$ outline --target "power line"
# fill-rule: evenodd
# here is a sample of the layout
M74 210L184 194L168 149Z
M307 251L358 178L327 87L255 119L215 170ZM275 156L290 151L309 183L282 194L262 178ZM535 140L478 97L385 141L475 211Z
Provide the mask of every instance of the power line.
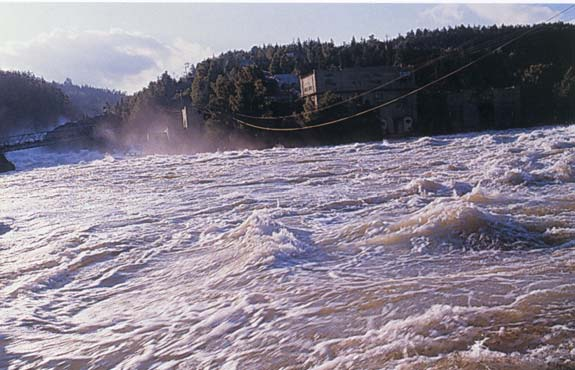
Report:
M287 128L275 128L256 125L234 117L231 117L239 123L245 126L266 131L286 132L290 132L308 130L332 125L358 117L385 107L419 92L444 80L464 70L481 61L497 51L535 31L538 27L536 26L505 42L481 56L441 77L398 97L385 102L381 104L349 116L310 126L306 126ZM541 25L550 21L572 9L575 5L571 5L555 15L544 21Z
M311 114L324 111L349 102L370 94L392 84L409 76L410 75L402 75L368 90L338 102L304 113L295 113L290 115L266 117L249 115L238 113L236 113L236 116L253 119L270 120L278 120L295 119L306 114ZM438 62L443 59L448 57L447 53L426 61L415 68L409 71L412 74ZM497 41L495 40L484 40L466 50L467 53L473 53L479 50L489 47ZM460 49L473 42L475 40L468 40L455 47L455 50ZM515 30L512 34L519 33L521 30Z

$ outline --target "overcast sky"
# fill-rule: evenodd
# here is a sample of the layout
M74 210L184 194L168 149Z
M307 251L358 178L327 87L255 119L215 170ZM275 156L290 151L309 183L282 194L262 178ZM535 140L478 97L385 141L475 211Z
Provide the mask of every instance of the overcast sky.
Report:
M255 4L194 4L112 3L82 4L62 3L58 4L36 3L20 4L0 3L0 69L30 71L49 80L63 81L68 76L76 83L119 89L130 92L140 89L165 70L174 75L182 74L185 62L196 63L206 58L231 49L248 49L255 45L288 43L297 39L332 39L338 44L355 38L367 37L372 34L381 39L396 36L418 28L436 28L451 25L529 24L545 20L568 5L472 4ZM559 18L569 22L575 17L575 10Z

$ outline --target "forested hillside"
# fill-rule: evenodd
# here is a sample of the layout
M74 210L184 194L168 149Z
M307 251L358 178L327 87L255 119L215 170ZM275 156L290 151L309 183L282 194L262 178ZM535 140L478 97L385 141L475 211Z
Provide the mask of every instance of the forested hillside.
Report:
M104 113L106 107L110 109L121 100L123 94L118 91L75 85L69 80L61 84L55 82L51 83L29 72L0 71L0 136L3 136L47 130L67 121L79 119L86 116L96 116Z
M437 30L416 30L393 39L382 41L372 36L337 45L330 41L313 40L297 41L287 45L269 45L255 46L249 50L230 51L203 61L192 67L183 77L176 79L165 73L142 90L130 96L123 96L120 92L73 85L69 80L63 84L49 83L29 73L0 72L0 119L2 132L31 131L48 127L63 117L75 119L84 115L99 115L100 109L121 119L123 129L132 133L144 132L157 126L165 127L166 120L183 106L191 104L206 115L206 132L217 138L241 127L232 117L242 114L267 117L304 112L295 120L257 121L270 127L289 127L295 125L310 125L330 119L340 118L365 108L360 102L348 103L318 114L309 114L314 109L298 98L283 100L273 99L279 88L277 81L270 77L276 74L304 75L316 69L336 70L345 68L389 65L398 66L414 72L417 86L422 86L494 50L493 54L467 69L417 94L418 117L414 134L448 133L462 129L448 123L451 113L442 104L450 93L467 92L478 105L492 97L494 89L513 87L520 91L522 120L513 124L522 126L574 122L575 115L575 24L554 23L540 26L460 27ZM306 133L305 138L317 136L321 142L376 139L373 116L366 115L329 130ZM330 105L342 99L336 94L329 93L319 99L319 106ZM242 131L262 140L268 136L251 129ZM524 37L501 49L496 47L521 35ZM497 128L487 121L474 129ZM479 110L487 117L493 116L493 112L480 106ZM301 135L291 139L303 140Z
M481 105L487 99L493 99L493 89L513 87L521 91L521 120L512 124L521 126L573 122L575 115L575 27L571 24L555 23L538 26L522 26L460 27L437 30L417 30L391 40L381 41L372 36L337 45L330 41L313 40L297 41L287 45L271 45L255 46L247 51L242 50L230 51L198 63L184 76L177 80L165 73L141 91L123 99L113 110L132 131L147 130L157 124L164 125L164 120L157 117L189 103L206 114L205 133L212 141L222 142L236 131L265 143L280 142L289 144L322 143L379 139L381 134L373 115L369 114L326 129L307 131L303 134L269 134L241 126L232 117L238 114L266 117L304 113L293 120L258 120L258 124L270 127L292 127L296 125L308 125L345 116L367 108L357 101L341 105L318 114L306 114L314 109L301 100L281 101L272 98L278 91L278 84L271 76L275 74L304 75L316 69L337 69L386 65L400 66L414 72L417 86L421 86L450 72L491 51L495 52L470 68L417 94L418 116L414 134L431 134L457 132L463 129L448 122L451 114L444 104L448 94L466 91L473 96L478 109L487 119L472 129L500 128L492 125L493 112ZM343 99L335 94L326 94L319 99L319 106L328 106ZM519 40L501 49L497 47L522 35Z
M0 71L0 136L44 130L49 127L56 125L58 121L69 115L72 111L68 98L60 89L42 79L37 77L30 73Z
M264 96L275 87L266 85L262 72L306 74L315 69L332 69L384 65L394 65L416 70L416 81L420 86L457 68L527 31L532 31L517 41L454 77L446 80L427 91L495 88L517 86L526 89L526 94L537 96L538 100L526 102L547 107L546 114L551 117L565 113L565 105L575 89L575 25L556 23L542 26L460 27L437 30L418 30L388 41L381 41L372 36L341 45L311 40L284 45L254 47L248 51L231 51L214 58L203 61L196 66L191 98L196 106L210 109L264 115L273 113L273 107L265 103ZM440 57L438 61L426 67L420 68L428 61Z
M70 79L66 79L64 83L53 82L53 85L61 90L67 96L74 111L75 116L81 115L90 116L95 116L103 113L106 108L109 108L119 102L124 95L122 92L114 90L93 87L86 85L74 85Z

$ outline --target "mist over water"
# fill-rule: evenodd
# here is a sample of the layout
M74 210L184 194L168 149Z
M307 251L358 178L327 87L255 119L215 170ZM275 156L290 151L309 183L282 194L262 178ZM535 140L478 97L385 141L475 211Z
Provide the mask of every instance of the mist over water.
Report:
M54 158L46 149L9 154L20 171L0 175L0 368L21 369L51 368L202 369L429 369L562 369L575 368L575 126L528 129L327 147L256 150L172 156L122 156L81 151Z

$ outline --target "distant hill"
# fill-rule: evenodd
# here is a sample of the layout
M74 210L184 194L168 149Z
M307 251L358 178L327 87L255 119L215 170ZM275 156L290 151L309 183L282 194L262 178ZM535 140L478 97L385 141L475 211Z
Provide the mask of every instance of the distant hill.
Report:
M0 71L0 136L15 135L15 134L49 130L67 121L80 119L87 116L91 117L100 115L104 113L104 107L116 105L124 97L124 93L118 91L92 87L84 85L80 86L73 84L69 78L64 83L48 82L30 72L8 71Z
M53 127L73 112L68 99L62 90L29 72L0 71L0 135L3 136L36 131L41 131Z
M102 114L105 106L112 106L119 102L125 94L119 91L93 87L85 85L76 85L68 78L62 83L52 82L52 85L58 88L68 97L70 104L75 116L94 116Z

